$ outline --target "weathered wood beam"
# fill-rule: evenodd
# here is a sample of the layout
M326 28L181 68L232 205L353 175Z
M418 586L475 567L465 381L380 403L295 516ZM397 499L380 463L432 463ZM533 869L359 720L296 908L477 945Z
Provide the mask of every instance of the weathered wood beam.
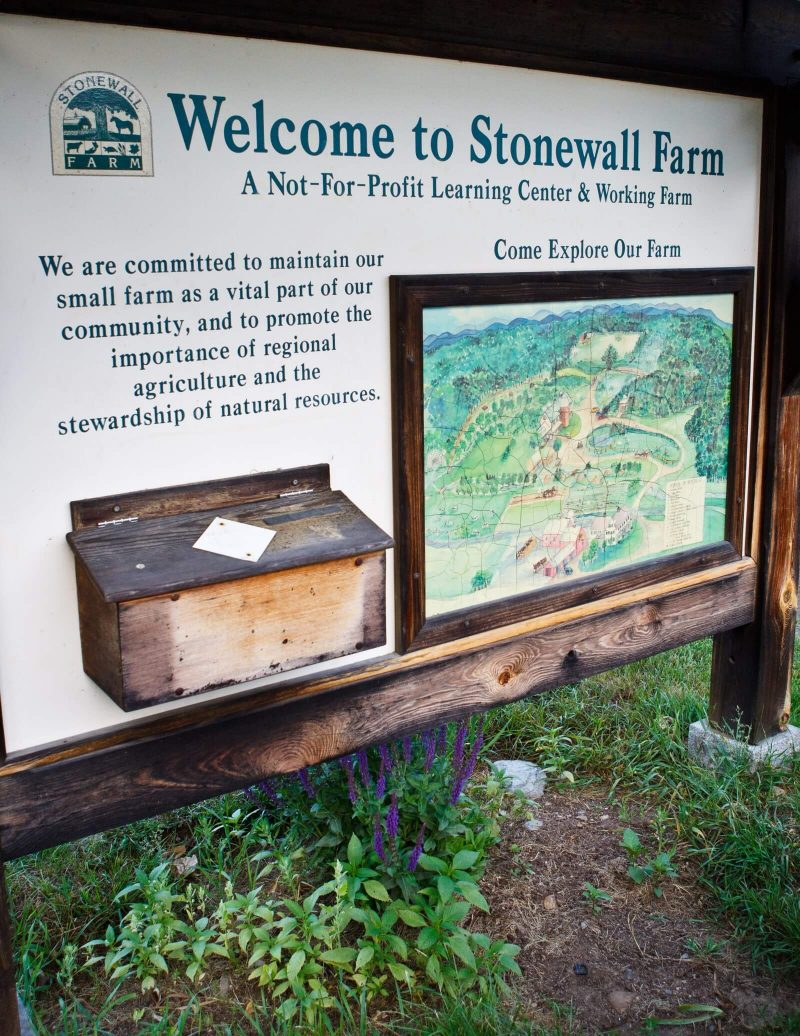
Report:
M750 553L759 566L758 594L754 623L715 638L709 711L710 722L721 729L745 731L754 744L785 729L790 719L790 681L795 642L800 521L800 363L797 346L800 336L800 125L796 113L798 98L796 90L783 92L766 127L760 276L760 312L757 324L755 385L761 388L755 400L752 534Z
M239 788L270 774L288 772L374 744L565 684L752 620L756 567L745 559L714 570L648 588L530 622L528 633L511 626L504 641L492 643L504 630L390 659L342 678L327 678L327 692L279 705L269 704L207 722L160 732L157 724L142 724L148 735L139 737L128 727L127 742L105 746L87 741L78 749L37 755L1 766L0 846L8 859Z
M231 9L211 0L2 0L1 9L17 13L246 36L255 36L392 51L408 51L565 70L628 75L649 80L660 74L682 74L690 78L709 75L765 78L779 84L797 72L795 53L800 47L800 9L794 0L665 0L657 4L636 4L626 0L574 0L559 4L509 0L500 11L492 0L463 0L456 13L448 0L372 0L368 3L343 0L243 0Z

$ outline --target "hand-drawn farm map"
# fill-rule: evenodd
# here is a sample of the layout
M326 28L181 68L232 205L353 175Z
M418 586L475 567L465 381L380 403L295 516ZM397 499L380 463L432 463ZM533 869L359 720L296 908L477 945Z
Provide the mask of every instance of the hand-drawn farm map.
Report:
M423 318L426 615L430 616L525 592L724 538L731 374L733 296L717 295L461 307L424 307Z

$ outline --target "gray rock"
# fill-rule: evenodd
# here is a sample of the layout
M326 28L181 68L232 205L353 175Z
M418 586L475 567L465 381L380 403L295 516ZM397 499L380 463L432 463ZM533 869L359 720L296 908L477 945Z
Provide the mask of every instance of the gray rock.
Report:
M785 767L789 764L793 755L800 752L800 728L791 725L785 730L754 745L745 744L711 728L707 720L700 720L690 725L688 739L688 749L690 757L708 768L713 768L720 755L740 754L746 756L749 771L755 772L759 766L766 765L777 769Z
M536 831L540 829L544 826L543 821L533 818L524 823L525 829L531 832Z
M546 776L544 770L535 764L524 760L501 760L493 763L494 767L506 778L506 786L512 791L518 791L531 801L541 798L545 790Z
M633 993L626 990L617 988L612 990L608 995L608 1000L613 1010L619 1015L623 1016L627 1014L630 1009L635 997Z
M17 998L20 1027L20 1036L36 1036L35 1032L22 999L17 994Z

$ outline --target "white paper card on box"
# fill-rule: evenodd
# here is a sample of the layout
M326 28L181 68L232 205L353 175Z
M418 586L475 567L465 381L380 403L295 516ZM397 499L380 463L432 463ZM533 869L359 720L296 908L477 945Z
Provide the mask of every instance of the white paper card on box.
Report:
M194 548L245 561L257 562L275 535L273 530L262 528L228 519L216 517L193 545Z

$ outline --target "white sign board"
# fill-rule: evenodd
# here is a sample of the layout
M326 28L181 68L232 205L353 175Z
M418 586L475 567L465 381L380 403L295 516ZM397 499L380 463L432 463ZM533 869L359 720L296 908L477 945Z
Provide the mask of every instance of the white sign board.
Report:
M330 463L332 483L389 533L393 527L388 277L392 274L746 266L756 262L762 104L754 99L426 58L5 16L0 39L3 138L2 329L2 593L0 597L0 689L7 748L14 751L119 724L126 716L82 671L73 561L65 541L71 500L309 464ZM387 648L394 647L390 579Z

